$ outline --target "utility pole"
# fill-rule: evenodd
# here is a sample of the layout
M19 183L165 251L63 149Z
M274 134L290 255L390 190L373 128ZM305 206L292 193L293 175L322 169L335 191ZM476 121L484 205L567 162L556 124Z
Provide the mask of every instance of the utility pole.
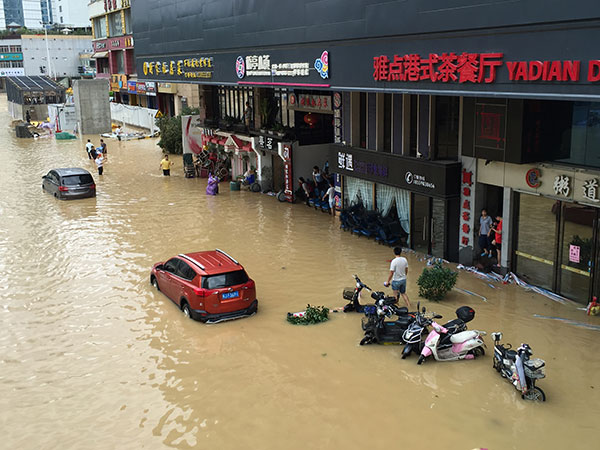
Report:
M47 57L47 75L52 78L51 68L51 64L50 57L48 41L47 28L48 25L50 25L43 22L39 22L44 26L45 36L46 49Z

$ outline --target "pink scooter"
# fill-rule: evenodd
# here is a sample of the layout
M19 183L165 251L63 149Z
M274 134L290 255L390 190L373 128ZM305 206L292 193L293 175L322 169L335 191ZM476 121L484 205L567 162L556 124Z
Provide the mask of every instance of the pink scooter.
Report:
M427 357L433 355L436 360L441 361L451 361L465 359L473 359L478 356L485 354L485 344L482 338L486 333L482 331L474 330L465 331L454 334L448 334L448 330L431 319L428 319L432 328L425 341L425 343L417 363L421 365Z

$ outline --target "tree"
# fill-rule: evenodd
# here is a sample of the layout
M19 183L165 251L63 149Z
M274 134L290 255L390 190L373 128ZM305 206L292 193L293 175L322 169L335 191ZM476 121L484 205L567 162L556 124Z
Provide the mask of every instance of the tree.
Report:
M161 116L156 118L156 123L160 131L160 140L158 144L163 150L164 152L172 154L183 154L182 137L182 128L181 115L173 117ZM199 108L192 108L186 107L182 109L182 115L195 115L199 114Z

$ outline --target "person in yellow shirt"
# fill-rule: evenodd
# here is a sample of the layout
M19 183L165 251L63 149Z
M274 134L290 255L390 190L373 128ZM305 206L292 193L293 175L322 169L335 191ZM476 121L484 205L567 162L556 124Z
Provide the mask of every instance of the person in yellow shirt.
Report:
M164 177L165 176L170 176L170 169L173 164L173 162L169 160L169 157L167 154L160 163L160 168L162 169Z

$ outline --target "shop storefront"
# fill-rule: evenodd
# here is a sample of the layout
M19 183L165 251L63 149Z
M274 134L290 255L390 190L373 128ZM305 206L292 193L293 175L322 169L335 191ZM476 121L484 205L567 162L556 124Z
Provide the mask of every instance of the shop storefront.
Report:
M592 296L599 293L600 274L597 270L600 244L598 230L600 214L600 171L585 170L551 164L533 165L525 164L521 165L493 162L487 165L483 161L477 167L477 181L485 186L501 186L510 193L504 204L508 214L510 227L515 231L511 239L503 241L512 260L513 271L527 281L558 293L579 302L586 303Z
M457 181L460 173L460 163L450 161L419 161L413 158L333 144L329 150L329 160L335 162L332 171L342 176L341 188L344 207L360 201L367 210L377 210L384 216L391 214L398 220L407 235L406 242L410 247L420 252L455 260L457 256L458 226L458 212L460 193Z

